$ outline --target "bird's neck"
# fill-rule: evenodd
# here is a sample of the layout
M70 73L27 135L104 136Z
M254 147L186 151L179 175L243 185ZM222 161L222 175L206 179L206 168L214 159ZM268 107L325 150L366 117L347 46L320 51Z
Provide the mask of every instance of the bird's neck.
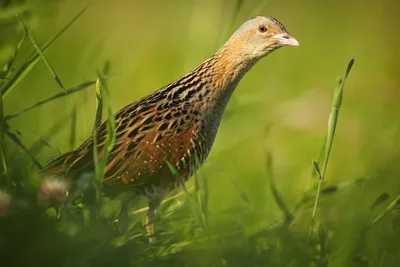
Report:
M168 100L174 100L181 105L189 104L197 109L207 111L212 111L216 108L223 111L237 85L246 72L250 70L257 60L253 59L248 59L245 56L238 54L237 49L232 49L230 45L225 45L216 53L192 71L180 79L172 83L162 90L167 93Z
M224 46L219 51L206 61L198 68L203 69L207 69L203 75L204 79L209 81L208 86L204 86L203 88L207 93L207 100L202 104L206 108L211 108L216 107L223 110L227 104L233 92L243 77L254 65L258 61L255 59L249 59L238 54L237 50L232 49L228 46Z

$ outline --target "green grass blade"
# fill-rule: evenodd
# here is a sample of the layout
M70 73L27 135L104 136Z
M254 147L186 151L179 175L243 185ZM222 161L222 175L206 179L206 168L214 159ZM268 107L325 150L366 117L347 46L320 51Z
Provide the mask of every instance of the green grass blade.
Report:
M251 202L249 197L236 181L232 179L230 179L230 181L233 185L235 189L239 195L242 200L251 208L253 208L254 207L252 202Z
M199 199L200 205L202 212L203 217L204 225L208 226L208 207L209 199L208 186L207 177L206 177L200 173L198 174L199 178L200 186L199 194Z
M99 155L97 139L97 132L96 130L93 134L93 160L95 168L95 174L96 176L94 180L101 180L103 177L103 172L104 166L102 166L101 162L99 159ZM98 201L98 199L99 195L97 192L96 197Z
M225 177L229 180L229 181L234 187L234 188L237 192L242 200L251 208L253 208L253 204L251 203L250 199L243 189L240 186L235 180L230 178L226 175L222 176ZM214 166L208 162L206 162L203 166L204 168L208 168L213 171L215 171L219 173L225 173L224 170L221 169L216 166Z
M102 74L98 71L97 70L96 91L96 106L95 119L94 123L93 132L101 125L103 115L104 103L103 92L105 89L107 94L108 93L107 89L107 85L105 77L108 76L110 69L110 62L106 61L104 65Z
M23 137L27 137L37 141L39 141L40 144L48 147L57 151L59 155L60 154L61 154L60 150L58 148L54 147L45 140L39 137L29 133L20 131L21 130L6 130L10 133Z
M95 166L96 178L97 182L102 182L104 176L104 172L107 162L109 153L111 152L116 140L115 131L115 118L111 106L108 106L107 113L107 135L101 159L99 157L99 152L97 148L97 131L94 131L94 147L93 154ZM98 82L96 87L101 91L108 92L105 80L102 76L98 74ZM101 98L101 104L103 99ZM96 115L96 121L98 118ZM95 112L97 113L98 108ZM103 104L100 105L103 106Z
M196 195L198 190L197 191L195 187L195 191L192 195L186 187L185 181L182 178L180 174L173 164L171 162L167 161L166 162L166 163L170 171L177 181L179 181L180 186L185 194L186 196L186 200L189 201L190 206L192 213L193 213L196 225L200 226L202 230L206 229L205 219L204 221L205 216L203 213L200 202L199 203L199 198L194 196ZM198 179L196 173L194 179ZM190 164L194 164L196 163L192 163Z
M103 90L102 88L100 79L97 79L96 84L96 112L93 130L93 132L100 126L102 121L103 107Z
M329 159L335 134L339 111L341 107L345 82L352 67L354 63L354 58L349 63L346 70L345 74L343 78L339 78L338 85L335 91L331 112L328 122L328 131L326 140L325 151L325 158L323 163L322 174L322 180L325 175L326 169Z
M386 215L392 211L397 207L400 205L400 193L385 209L383 212L376 216L374 220L373 219L372 224L375 224L382 220Z
M207 229L206 228L205 220L205 216L202 210L201 205L198 200L198 198L194 197L187 189L185 183L182 183L181 186L182 190L185 192L186 196L189 201L191 209L193 213L196 224L203 230Z
M62 93L58 93L51 97L41 101L29 107L15 113L8 115L4 116L4 120L7 121L14 118L19 116L29 111L42 105L62 97L65 97L66 95L65 93L61 92ZM67 94L70 95L74 93L78 92L96 83L96 81L90 81L78 85L72 88L66 90Z
M71 19L63 28L48 41L43 45L42 50L45 51L59 38L62 34L72 26L75 21L81 17L87 10L90 6L90 4L88 4ZM30 60L34 60L33 59L38 57L38 55L39 54L35 53L31 55Z
M177 170L173 165L173 164L168 161L166 161L166 163L172 175L179 178L180 179L178 176L179 176L179 172Z
M236 4L234 10L231 20L231 26L230 24L231 29L233 27L236 20L243 6L244 2L244 0L236 0Z
M30 3L21 1L11 3L11 1L0 1L2 5L0 11L0 20L5 21L13 19L14 16L15 18L15 14L27 12L29 12L29 9Z
M260 1L258 5L256 6L255 7L251 12L249 17L253 17L259 15L264 10L268 3L268 1Z
M314 224L318 205L322 187L325 176L326 170L330 155L334 139L339 112L342 102L344 86L345 82L352 67L354 63L354 59L351 59L347 67L344 77L339 77L337 86L335 90L331 111L328 122L328 129L327 133L323 158L323 163L314 164L315 170L318 170L319 180L315 201L312 214L312 219L309 234L310 239ZM320 169L321 164L322 166L321 172Z
M65 128L68 124L64 122L67 121L72 117L74 112L72 109L72 112L67 113L69 114L64 115L57 120L55 124L44 133L41 138L45 140L49 140L58 133ZM41 152L44 147L43 145L39 144L34 144L30 149L32 155L36 155Z
M75 147L76 138L77 120L77 111L76 102L74 105L71 122L71 130L70 134L69 139L70 150L73 150Z
M7 167L7 165L4 150L4 141L5 125L3 115L3 99L1 91L0 94L0 164L2 164L1 176L3 176L7 177L8 172ZM9 181L8 178L6 178L7 180L6 184L9 185Z
M111 151L114 145L116 140L115 129L115 118L112 110L110 106L108 108L107 131L108 134L106 140L106 153L105 157L109 158L108 157L108 155ZM106 159L103 160L106 162Z
M206 177L203 175L198 171L196 171L194 177L196 182L197 188L195 192L197 196L197 201L199 204L200 212L202 223L203 228L206 228L208 225L208 201L209 197L208 192L208 186ZM194 158L194 169L198 169L201 165L199 157L195 153Z
M383 192L383 194L382 192L376 200L375 200L371 206L371 211L375 210L378 206L382 205L385 201L389 199L390 197L387 193Z
M33 68L38 62L40 58L40 56L37 52L32 55L28 61L24 63L8 81L1 89L2 92L4 97L8 94L8 92L14 88ZM85 8L84 8L68 22L65 26L42 47L42 51L45 52L50 46L52 44L86 11L89 6L88 4Z
M51 74L61 88L67 96L67 93L63 84L59 76L54 69L50 63L47 59L43 51L36 41L31 31L30 30L18 15L16 15L17 18L23 27L24 29L28 34L28 36L30 40L35 48L40 57L43 61L49 70Z
M286 223L290 223L293 219L293 217L283 199L281 195L276 187L273 175L273 167L272 158L271 154L268 152L265 154L267 155L267 159L266 166L268 174L267 176L269 180L270 188L271 191L275 201L277 205L283 214Z
M223 28L221 35L220 33L220 37L217 41L216 46L218 48L225 42L229 35L239 14L241 9L242 9L244 2L244 0L236 0L236 2L231 18L230 22L228 27Z
M350 186L356 186L362 184L367 180L363 178L362 178L354 180L342 182L335 185L330 185L325 187L320 190L320 198L323 196L327 196L349 187ZM305 208L311 208L314 206L315 202L316 194L315 190L311 190L302 195L304 196L296 203L295 207L292 212L293 214L299 211L300 209Z
M314 171L317 175L320 181L322 179L322 175L320 169L319 164L318 162L313 160L312 163L313 163Z
M17 136L16 134L8 131L5 132L5 133L12 141L16 143L16 145L20 147L31 159L35 166L36 166L40 169L42 169L43 168L41 164L39 162L30 152Z
M17 45L15 49L13 54L6 64L3 69L4 73L8 74L13 66L16 56L17 56L20 49L27 36L27 31L24 31L24 35L23 36Z
M99 154L97 140L97 131L94 131L93 137L94 139L94 143L93 156L95 168L95 172L96 176L94 181L94 185L96 192L96 197L97 203L100 199L100 192L98 187L102 182L104 178L104 174L105 168L107 164L108 156L112 149L115 143L115 119L111 107L108 108L107 129L107 135L101 158L99 158Z
M115 119L114 114L110 105L108 105L107 114L107 135L104 148L103 149L103 153L102 158L100 164L97 168L97 179L100 183L103 179L105 167L107 163L109 153L111 152L116 140L115 131ZM106 81L103 76L98 73L98 85L96 89L96 94L101 95L99 103L96 102L98 105L96 109L96 117L95 126L96 122L100 127L101 118L98 114L102 113L103 105L103 91L108 94L109 93ZM108 67L107 69L106 71L108 71Z

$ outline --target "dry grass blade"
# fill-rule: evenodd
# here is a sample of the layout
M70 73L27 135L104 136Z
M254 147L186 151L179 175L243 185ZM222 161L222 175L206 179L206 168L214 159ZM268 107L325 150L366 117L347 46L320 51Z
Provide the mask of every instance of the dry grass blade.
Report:
M65 97L65 93L61 92L62 93L58 93L51 97L41 101L31 106L13 114L8 115L4 117L4 120L7 121L35 108L54 100L59 99L57 98ZM96 81L90 81L81 84L77 86L66 90L67 94L69 95L80 91L96 83Z

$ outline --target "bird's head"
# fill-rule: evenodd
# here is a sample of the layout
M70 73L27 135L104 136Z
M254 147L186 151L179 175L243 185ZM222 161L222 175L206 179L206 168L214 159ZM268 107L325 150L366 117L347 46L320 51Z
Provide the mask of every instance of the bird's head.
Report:
M238 28L225 45L236 47L235 50L239 52L241 57L247 60L259 59L278 48L286 46L298 46L299 42L287 32L286 28L277 20L269 17L257 16L247 21Z

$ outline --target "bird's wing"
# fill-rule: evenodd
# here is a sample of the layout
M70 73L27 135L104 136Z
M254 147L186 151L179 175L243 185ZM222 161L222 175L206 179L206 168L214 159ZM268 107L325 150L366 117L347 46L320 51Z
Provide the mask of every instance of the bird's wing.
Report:
M114 148L109 157L105 175L104 183L109 186L123 185L140 183L152 176L157 174L159 170L167 165L167 161L175 167L181 160L186 162L194 151L193 144L193 140L201 125L191 116L181 116L182 110L172 108L161 112L154 109L146 115L142 115L139 119L135 118L136 123L129 123L133 119L127 120L129 126L120 125L121 129Z
M138 103L133 103L118 112L115 117L116 127L116 141L109 155L105 169L104 184L108 186L120 186L135 183L142 183L144 178L154 175L158 170L169 162L174 166L181 161L186 162L194 151L193 140L200 127L199 121L192 115L185 116L191 112L188 107L176 108L154 101L154 103L148 101L145 105ZM42 172L54 175L62 175L77 178L84 172L94 171L93 152L94 145L93 136L80 146L77 150L60 155L48 163ZM101 159L107 136L107 125L105 121L96 131L97 143L97 150Z

